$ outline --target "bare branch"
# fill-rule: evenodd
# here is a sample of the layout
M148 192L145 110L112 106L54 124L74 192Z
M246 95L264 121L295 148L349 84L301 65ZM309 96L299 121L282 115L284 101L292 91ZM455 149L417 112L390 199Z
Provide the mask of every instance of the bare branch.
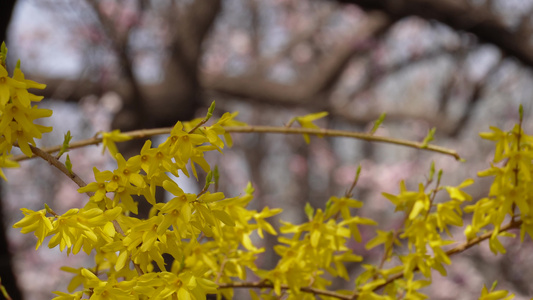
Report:
M414 142L390 137L376 136L372 134L330 129L298 128L267 126L236 126L234 127L223 127L226 132L231 133L264 133L287 134L294 134L298 135L305 134L316 136L347 137L373 142L380 142L392 144L414 148L429 151L440 153L451 156L458 160L462 159L456 151L435 145L425 145L420 142ZM135 139L148 138L156 135L169 134L173 128L168 128L146 129L122 133ZM75 142L69 144L69 149L81 148L90 145L96 145L102 142L102 138L93 137L93 138ZM53 153L59 151L62 145L52 147L41 150L47 153ZM20 161L30 159L23 155L12 158L15 161Z
M356 52L357 44L362 45L365 41L384 29L390 24L388 20L381 15L376 15L368 21L367 26L354 34L355 39L349 42L345 42L338 46L335 53L325 58L318 66L311 75L292 85L287 85L271 81L255 75L248 74L235 77L231 77L220 74L215 75L204 73L201 78L202 85L208 89L223 93L258 101L266 101L273 103L288 105L300 105L304 103L309 104L309 101L316 101L321 99L321 94L331 88L333 84L345 68L348 62Z
M337 0L343 3L351 3L357 5L363 9L370 11L377 10L384 12L393 20L397 20L411 16L416 16L430 20L436 20L457 30L469 32L475 35L482 41L493 44L502 50L503 54L509 56L514 56L524 64L529 66L533 66L533 46L528 42L531 32L516 31L509 28L501 19L485 6L477 6L474 11L465 1L445 0L435 1L419 0Z

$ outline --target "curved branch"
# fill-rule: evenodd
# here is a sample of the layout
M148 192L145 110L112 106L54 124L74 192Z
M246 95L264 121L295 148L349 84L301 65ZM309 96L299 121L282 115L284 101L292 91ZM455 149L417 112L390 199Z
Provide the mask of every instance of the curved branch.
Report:
M506 55L515 57L524 64L533 67L533 46L529 43L531 32L523 26L517 30L513 30L503 22L501 18L493 13L487 6L475 6L469 5L468 1L442 0L437 1L419 0L338 0L338 2L355 4L365 10L370 11L378 10L383 12L388 15L391 19L396 20L411 16L417 16L424 19L435 20L451 27L457 30L472 33L482 41L492 44L501 49Z
M421 142L416 142L393 138L373 135L368 133L363 133L340 130L326 129L298 128L267 126L237 126L233 127L223 127L227 133L265 133L288 134L305 134L322 137L323 136L354 138L371 142L379 142L392 144L445 154L453 157L457 160L461 160L460 155L454 150L434 145L425 145ZM171 126L166 128L149 129L137 130L123 133L135 139L145 138L163 134L169 134L172 130ZM103 140L102 138L95 137L71 143L70 142L68 149L72 149L84 147L90 145L95 145L100 144ZM59 151L63 145L57 145L41 150L47 153L53 153ZM21 161L31 158L24 155L20 155L13 158L14 161Z

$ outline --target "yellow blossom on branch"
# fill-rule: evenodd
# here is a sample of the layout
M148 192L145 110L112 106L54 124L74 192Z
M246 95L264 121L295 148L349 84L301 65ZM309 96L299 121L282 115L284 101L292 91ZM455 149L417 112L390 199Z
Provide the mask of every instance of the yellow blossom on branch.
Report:
M102 133L103 145L102 153L104 153L106 148L107 148L113 158L118 152L118 150L115 144L115 142L122 142L127 141L132 139L132 137L126 134L122 134L119 129L117 129L110 132L104 132Z

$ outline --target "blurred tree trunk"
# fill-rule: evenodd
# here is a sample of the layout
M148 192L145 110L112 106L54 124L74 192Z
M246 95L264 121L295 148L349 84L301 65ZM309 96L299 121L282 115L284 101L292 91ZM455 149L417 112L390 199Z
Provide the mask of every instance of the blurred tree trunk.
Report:
M7 37L7 31L11 18L14 7L15 6L16 0L3 0L1 1L0 2L0 44L2 41L6 41Z
M6 289L8 293L13 300L17 300L22 299L22 295L17 283L16 277L14 272L12 256L9 250L6 231L6 226L4 218L3 207L2 202L3 198L0 198L0 277L2 284ZM0 196L1 194L1 185L0 183Z
M0 278L3 286L5 286L6 290L13 300L22 299L22 295L17 283L13 268L12 256L9 250L5 225L4 215L3 211L2 198L0 198ZM17 0L2 0L0 3L0 43L7 40L7 32L13 11L16 1ZM0 196L1 194L1 183L0 185Z

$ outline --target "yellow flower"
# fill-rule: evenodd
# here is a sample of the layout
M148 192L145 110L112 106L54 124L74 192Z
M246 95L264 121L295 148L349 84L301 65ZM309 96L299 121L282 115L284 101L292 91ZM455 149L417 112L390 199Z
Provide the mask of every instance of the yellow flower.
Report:
M477 299L480 300L509 300L514 298L514 294L507 295L510 293L508 291L504 290L494 291L495 288L498 282L494 282L494 283L490 290L489 291L485 285L484 284L482 289L481 296Z
M34 81L25 79L24 75L19 66L17 66L14 71L13 78L14 79L19 82L25 83L26 87L24 88L15 88L12 98L13 102L20 102L24 106L30 108L30 102L32 101L36 102L40 101L43 97L36 96L29 93L26 89L32 88L43 89L47 86L45 84L41 84Z
M262 238L264 238L263 233L263 229L269 233L273 235L277 235L277 233L270 223L269 223L263 219L268 218L278 214L282 212L282 209L278 208L274 209L271 209L267 207L266 207L259 213L255 213L253 217L256 221L258 226L258 235Z
M19 167L19 166L18 162L10 160L10 159L12 156L11 155L7 156L6 155L2 155L1 157L0 155L0 177L2 177L6 182L7 180L7 179L4 173L1 168L15 168Z
M116 129L111 132L106 132L102 133L103 143L103 147L102 154L104 153L106 148L108 148L110 153L114 158L118 152L118 150L115 144L115 142L122 142L127 141L132 139L132 137L126 134L120 133L120 129Z
M350 212L350 208L359 208L363 206L362 202L351 198L345 197L341 197L341 198L333 196L334 197L330 197L329 201L331 205L326 211L326 218L333 216L340 212L340 213L344 220L347 220L351 218Z
M293 118L290 123L294 121L298 122L303 128L310 128L315 129L319 128L318 126L312 123L312 122L316 120L324 117L328 115L328 112L319 112L317 113L309 114L301 117L297 117ZM307 144L308 143L309 145L310 141L309 137L307 134L303 134L304 138Z
M59 296L53 298L52 300L80 300L83 296L83 292L81 291L77 292L73 294L69 294L57 291L52 292L57 295Z
M48 109L40 109L36 106L29 108L24 107L22 104L15 102L7 105L0 121L0 130L4 135L9 145L18 144L23 153L29 157L31 157L32 153L28 144L35 146L34 138L41 138L42 133L51 131L52 128L39 125L33 123L34 120L40 118L52 116L52 111ZM9 152L11 145L5 151Z
M6 105L9 100L11 96L11 88L19 88L23 89L26 88L26 84L18 81L9 77L7 70L3 67L5 66L0 65L0 100L1 110Z
M35 231L35 235L38 239L36 246L36 249L41 245L44 239L53 229L52 223L48 217L46 217L46 210L34 211L25 208L21 208L24 215L24 218L13 225L14 228L18 228L22 227L21 233L27 233Z

